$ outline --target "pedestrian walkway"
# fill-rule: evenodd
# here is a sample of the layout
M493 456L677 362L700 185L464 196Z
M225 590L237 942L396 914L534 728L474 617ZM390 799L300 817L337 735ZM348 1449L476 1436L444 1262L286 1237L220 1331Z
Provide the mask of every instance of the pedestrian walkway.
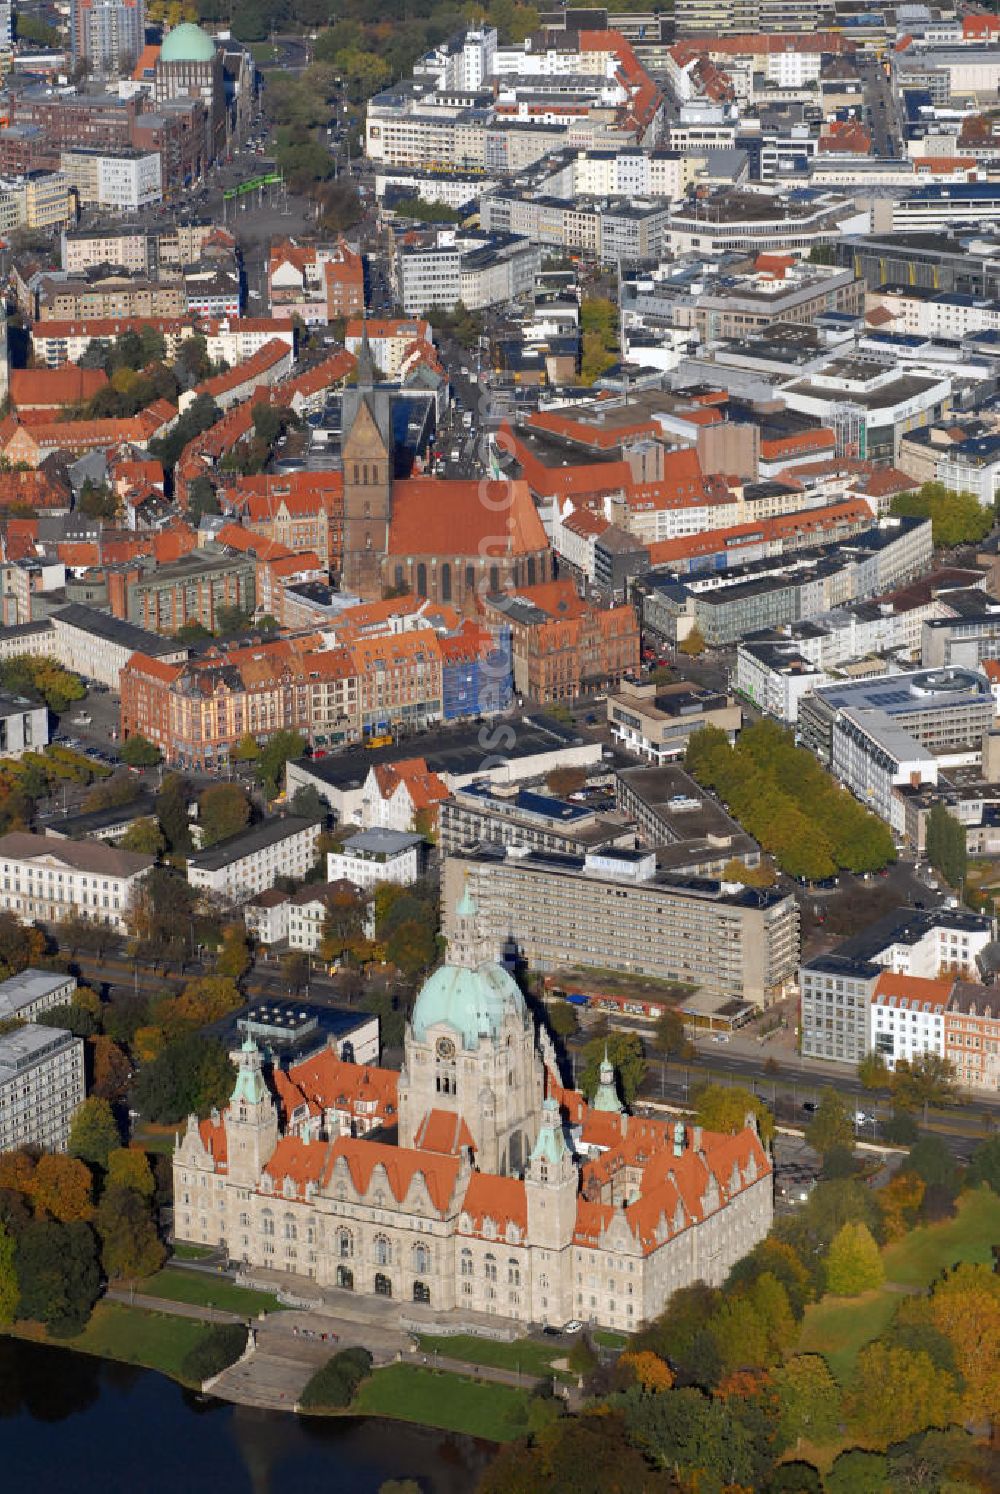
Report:
M152 1311L159 1312L186 1318L215 1323L246 1322L246 1316L204 1305L186 1303L156 1296L147 1295L127 1288L108 1287L105 1299Z

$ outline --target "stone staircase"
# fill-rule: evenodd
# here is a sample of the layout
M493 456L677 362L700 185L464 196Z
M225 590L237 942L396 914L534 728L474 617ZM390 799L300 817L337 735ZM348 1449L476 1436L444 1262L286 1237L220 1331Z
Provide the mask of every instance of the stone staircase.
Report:
M286 1311L258 1319L254 1324L254 1346L238 1361L202 1387L205 1392L226 1400L255 1407L291 1411L312 1375L342 1349L359 1344L369 1349L377 1366L391 1362L408 1347L408 1337L384 1319L380 1324L365 1323L359 1314L357 1322L327 1311Z

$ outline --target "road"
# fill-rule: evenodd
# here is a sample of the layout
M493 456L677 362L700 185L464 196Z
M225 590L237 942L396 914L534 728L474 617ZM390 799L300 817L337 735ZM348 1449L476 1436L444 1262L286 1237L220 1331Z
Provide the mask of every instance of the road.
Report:
M104 986L167 994L174 985L180 987L188 981L209 972L197 961L188 962L182 969L169 965L166 970L156 970L141 965L121 954L94 955L88 952L79 952L71 957L84 978L95 987ZM340 985L325 974L314 972L305 988L293 992L276 961L273 967L257 963L242 985L248 999L306 1000L312 1004L344 1011L352 1011L351 1004Z
M872 134L873 153L879 158L898 157L903 154L901 120L899 108L890 80L885 74L880 63L875 58L868 58L858 63L858 70L862 80Z
M698 1087L707 1082L742 1084L767 1102L780 1123L801 1126L808 1124L809 1114L802 1106L818 1103L823 1090L829 1087L848 1098L855 1110L875 1119L855 1126L858 1141L883 1141L883 1129L892 1112L891 1104L865 1089L853 1071L833 1072L830 1065L820 1072L805 1060L780 1059L780 1073L764 1074L762 1058L721 1051L689 1064L652 1058L640 1098L684 1104ZM973 1150L986 1134L983 1122L984 1113L1000 1114L1000 1102L983 1098L973 1107L929 1111L927 1129L940 1136L958 1161L967 1162Z

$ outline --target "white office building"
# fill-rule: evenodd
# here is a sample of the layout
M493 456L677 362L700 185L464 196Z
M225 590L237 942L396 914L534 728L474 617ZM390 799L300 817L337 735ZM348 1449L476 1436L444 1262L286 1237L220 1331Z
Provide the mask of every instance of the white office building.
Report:
M77 977L65 973L28 968L0 983L0 1022L15 1020L31 1022L41 1013L56 1006L68 1004L77 988Z
M128 914L139 883L154 864L154 857L120 850L97 841L72 841L14 831L0 837L0 906L16 915L22 923L59 923L74 915L107 925L123 933L127 931Z
M0 1151L7 1152L29 1144L40 1146L47 1151L66 1151L73 1114L85 1098L84 1042L65 1029L28 1024L0 1037Z
M321 823L297 816L288 816L267 821L231 836L189 857L187 871L188 881L194 888L218 894L241 903L274 886L278 876L301 880L316 864Z
M346 879L363 889L370 890L378 883L385 882L407 885L417 880L421 870L423 841L420 835L380 828L373 828L358 833L345 842L342 851L328 853L327 864L329 881Z
M81 147L75 147L61 153L61 168L78 193L81 205L101 208L116 213L133 213L162 200L161 153L132 150L109 152Z
M879 1056L891 1071L901 1059L909 1062L927 1053L945 1057L945 1014L954 984L953 979L919 979L885 972L876 981L869 1008L868 1048Z
M49 738L47 707L22 697L0 694L0 756L18 758L26 751L38 751L47 745Z
M905 829L905 803L895 791L896 787L938 783L938 761L934 754L906 731L895 725L889 714L876 710L842 710L836 718L832 730L832 771L862 804L890 826L897 836L902 837Z

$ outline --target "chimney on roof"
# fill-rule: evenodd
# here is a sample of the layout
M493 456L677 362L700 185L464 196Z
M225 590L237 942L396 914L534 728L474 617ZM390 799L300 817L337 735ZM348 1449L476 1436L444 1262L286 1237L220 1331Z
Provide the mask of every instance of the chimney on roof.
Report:
M699 1124L692 1128L692 1147L695 1152L700 1152L702 1149L702 1139L703 1129Z

